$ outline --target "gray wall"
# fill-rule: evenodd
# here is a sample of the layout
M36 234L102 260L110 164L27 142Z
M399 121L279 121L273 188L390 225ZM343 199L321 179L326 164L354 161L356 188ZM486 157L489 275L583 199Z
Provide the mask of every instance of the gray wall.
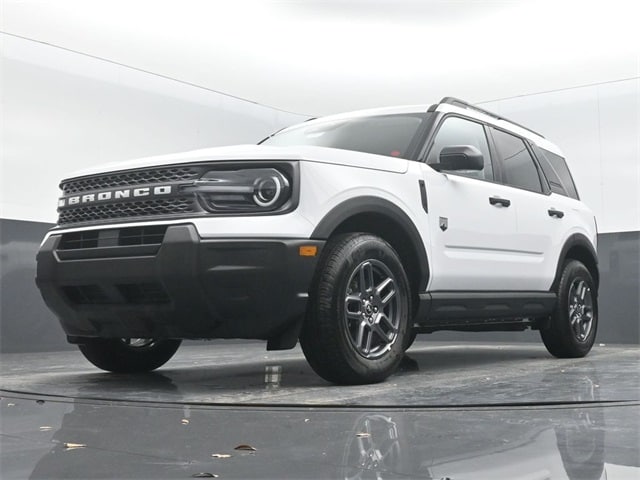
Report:
M35 284L35 254L44 235L53 224L23 221L0 219L0 352L51 351L69 348L66 342L65 336L56 319L46 307Z

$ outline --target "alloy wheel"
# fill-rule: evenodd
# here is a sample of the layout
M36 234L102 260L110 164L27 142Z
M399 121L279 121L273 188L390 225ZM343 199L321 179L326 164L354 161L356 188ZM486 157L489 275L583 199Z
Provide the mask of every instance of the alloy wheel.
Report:
M593 300L591 289L585 280L576 277L573 281L569 289L568 298L568 313L571 329L576 339L580 342L586 341L592 329L594 315Z
M382 261L371 259L363 262L356 267L351 275L347 284L345 299L344 320L349 340L352 346L358 354L367 359L374 359L379 358L389 351L398 338L400 319L400 306L397 296L396 279L388 267Z

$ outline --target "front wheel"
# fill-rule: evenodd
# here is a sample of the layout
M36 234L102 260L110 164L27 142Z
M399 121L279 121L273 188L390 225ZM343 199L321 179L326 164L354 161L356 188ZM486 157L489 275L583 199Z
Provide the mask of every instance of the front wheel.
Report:
M408 329L407 333L405 337L404 348L405 351L409 349L413 344L415 341L418 334L418 333L417 329L413 328L412 329Z
M408 280L398 255L388 243L379 237L368 234L344 234L330 240L318 266L318 272L312 286L309 309L300 337L301 346L308 361L317 374L329 381L340 384L362 384L380 382L389 376L397 367L403 356L410 312L410 293Z
M162 340L138 338L106 339L97 338L87 339L86 343L77 345L83 354L93 365L103 370L118 373L139 373L152 371L165 364L175 354L182 340L166 339Z
M551 317L549 326L540 330L543 342L550 353L559 358L573 358L584 357L591 349L594 343L597 329L598 319L597 291L591 275L587 268L580 262L576 260L570 260L564 266L557 289L557 305Z

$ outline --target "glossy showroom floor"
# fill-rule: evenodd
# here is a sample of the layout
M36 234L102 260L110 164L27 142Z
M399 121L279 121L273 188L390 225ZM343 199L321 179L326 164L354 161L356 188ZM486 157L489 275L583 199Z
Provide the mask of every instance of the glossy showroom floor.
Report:
M400 371L379 386L337 387L328 384L311 372L298 349L288 352L265 352L263 343L224 343L183 347L172 361L155 373L137 377L102 373L92 367L76 351L41 354L5 354L1 358L1 478L213 478L359 478L493 479L640 479L640 348L600 345L584 360L557 360L549 356L541 344L440 344L420 338L405 358ZM242 444L256 449L235 450Z

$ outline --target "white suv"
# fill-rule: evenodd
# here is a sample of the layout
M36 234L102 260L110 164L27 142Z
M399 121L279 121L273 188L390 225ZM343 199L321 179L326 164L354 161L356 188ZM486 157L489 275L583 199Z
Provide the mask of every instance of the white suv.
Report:
M293 348L299 339L310 366L324 379L344 384L378 382L392 373L417 334L448 330L478 331L538 329L549 352L558 357L582 357L590 351L596 335L598 273L596 249L596 223L592 212L581 202L561 151L538 133L449 96L436 105L377 109L315 119L280 131L256 145L215 148L151 158L96 169L62 181L58 225L47 234L38 256L37 283L47 304L58 317L68 337L94 365L109 371L133 372L153 370L172 358L182 339L219 338L265 339L270 350Z

